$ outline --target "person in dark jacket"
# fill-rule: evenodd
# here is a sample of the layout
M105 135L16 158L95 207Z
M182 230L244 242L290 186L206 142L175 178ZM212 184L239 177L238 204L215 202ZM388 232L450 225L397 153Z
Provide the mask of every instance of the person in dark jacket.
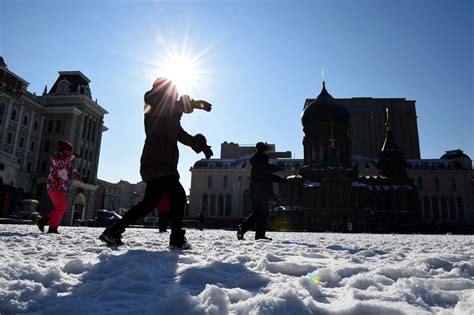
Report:
M240 241L244 239L244 234L256 224L256 228L255 239L266 239L271 240L271 238L265 236L269 210L268 205L273 195L273 182L284 182L286 179L272 174L283 169L275 165L269 164L269 147L263 142L256 143L256 152L250 159L250 164L252 165L250 187L250 197L252 205L252 211L248 217L238 226L237 237Z
M186 200L185 192L179 181L179 174L177 168L179 154L177 145L178 141L190 147L197 153L203 152L208 159L213 153L204 136L199 134L191 137L181 126L180 121L183 113L190 113L195 109L201 109L209 112L213 106L207 102L201 100L195 101L184 95L178 99L178 93L174 84L166 79L160 78L155 81L151 90L145 93L144 121L146 137L142 153L140 171L143 181L147 183L143 200L132 208L114 225L106 229L98 238L110 245L122 245L121 235L129 225L153 210L165 192L170 196L170 212L171 230L169 248L189 249L190 245L185 237L185 232L182 228L182 222Z

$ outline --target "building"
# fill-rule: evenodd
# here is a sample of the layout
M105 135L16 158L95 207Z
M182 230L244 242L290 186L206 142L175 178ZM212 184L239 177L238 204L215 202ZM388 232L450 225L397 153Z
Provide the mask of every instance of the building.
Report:
M97 171L101 145L102 133L107 130L102 119L107 112L98 102L93 100L89 84L90 80L80 71L61 71L56 81L50 90L46 87L40 97L27 91L28 82L9 70L2 57L0 57L0 166L0 178L3 185L0 196L1 214L6 216L19 207L21 200L27 196L37 198L40 202L39 211L48 211L52 206L46 191L46 180L49 170L49 155L56 150L56 144L59 139L68 139L74 146L74 151L80 155L74 162L74 167L87 178L88 183L94 183L97 179ZM94 216L95 186L73 182L67 198L68 210L64 216L62 224L72 224L76 219L84 220Z
M321 102L317 102L309 115L303 117L304 141L304 159L274 158L270 162L286 168L278 175L291 175L290 183L274 185L274 189L278 194L271 213L271 228L278 230L346 230L349 220L354 231L383 231L468 232L474 228L474 176L471 159L460 150L447 151L442 157L435 159L406 158L403 147L397 140L397 129L416 122L415 101L398 100L398 105L386 106L384 118L378 117L383 123L383 140L378 147L376 157L372 154L362 155L352 150L354 144L352 111L350 107L329 95L323 86ZM191 169L192 174L189 216L196 218L201 211L212 221L221 222L223 227L229 222L237 222L247 215L250 210L248 191L250 176L249 156L254 152L254 147L225 142L221 147L221 159L198 160ZM411 129L416 133L416 141L411 142L413 156L419 156L417 125ZM397 114L397 107L406 106L414 108L406 109L410 114ZM411 122L396 121L411 115ZM304 110L309 106L308 100L318 99L306 99Z
M392 118L393 132L393 138L403 152L405 157L409 159L420 159L420 150L415 101L402 98L382 98L360 97L352 98L336 98L336 101L347 108L350 114L350 129L352 154L365 156L377 159L385 138L385 112L388 107ZM304 106L305 109L315 99L306 99Z

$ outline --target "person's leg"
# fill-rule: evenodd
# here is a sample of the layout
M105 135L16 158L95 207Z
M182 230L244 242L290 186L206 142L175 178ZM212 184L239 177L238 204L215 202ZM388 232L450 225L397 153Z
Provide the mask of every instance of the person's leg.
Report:
M163 193L163 186L162 181L158 180L147 182L144 198L141 202L134 206L128 211L124 215L117 223L109 229L119 232L120 234L130 225L140 218L145 216L149 212L153 211L156 206L157 202L156 201L160 199Z
M257 200L257 196L255 192L251 191L250 194L250 199L252 206L252 212L246 217L242 223L238 225L237 236L238 240L243 240L244 234L248 231L254 226L257 219Z
M49 213L49 228L50 230L54 230L58 228L60 222L67 208L66 193L61 191L48 190L48 193L54 206L54 210Z
M266 226L266 217L268 213L266 208L268 207L268 203L266 202L268 199L262 196L258 196L258 197L256 202L257 206L256 227L255 239L262 238L265 236Z
M187 241L185 237L185 233L186 231L182 229L182 222L184 214L186 203L186 195L184 189L180 183L178 177L173 176L167 178L165 191L169 194L170 198L170 212L169 217L171 221L171 225L170 244L169 242L170 248L190 249L191 245Z
M170 199L170 209L169 218L171 222L171 231L182 231L182 222L184 214L186 203L186 195L184 189L179 181L178 177L173 176L171 177L167 177L165 191L169 193Z

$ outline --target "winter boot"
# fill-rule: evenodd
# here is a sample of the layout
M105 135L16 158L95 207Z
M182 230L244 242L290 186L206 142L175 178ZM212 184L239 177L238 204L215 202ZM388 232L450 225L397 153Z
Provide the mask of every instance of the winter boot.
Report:
M104 230L104 232L100 235L99 240L100 240L104 242L109 246L118 246L124 244L121 240L122 236L121 235L123 232L120 232L116 230L111 227L109 227Z
M241 225L238 226L237 235L237 239L240 240L244 240L244 233L242 229Z
M56 228L52 228L50 227L47 232L49 234L60 234L58 231L58 230L57 226Z
M169 249L182 249L184 250L191 249L191 245L188 242L185 236L184 236L186 231L184 230L181 230L177 231L172 231L170 237Z
M48 223L50 219L48 216L43 216L45 217L41 217L35 221L36 224L40 230L40 231L44 233L44 229L45 227Z

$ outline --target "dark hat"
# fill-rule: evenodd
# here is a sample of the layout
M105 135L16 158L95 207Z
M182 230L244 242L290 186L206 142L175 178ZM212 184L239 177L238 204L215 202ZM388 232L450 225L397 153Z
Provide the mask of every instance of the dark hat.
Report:
M263 152L269 149L268 145L262 142L259 142L256 144L256 148L257 152Z
M145 93L145 103L150 105L154 105L158 103L161 99L165 98L169 98L173 100L176 100L178 96L178 92L175 84L171 80L164 78L159 78L155 80L151 89Z
M59 151L69 150L72 151L73 147L71 143L69 141L65 140L59 140L58 143L58 147Z

